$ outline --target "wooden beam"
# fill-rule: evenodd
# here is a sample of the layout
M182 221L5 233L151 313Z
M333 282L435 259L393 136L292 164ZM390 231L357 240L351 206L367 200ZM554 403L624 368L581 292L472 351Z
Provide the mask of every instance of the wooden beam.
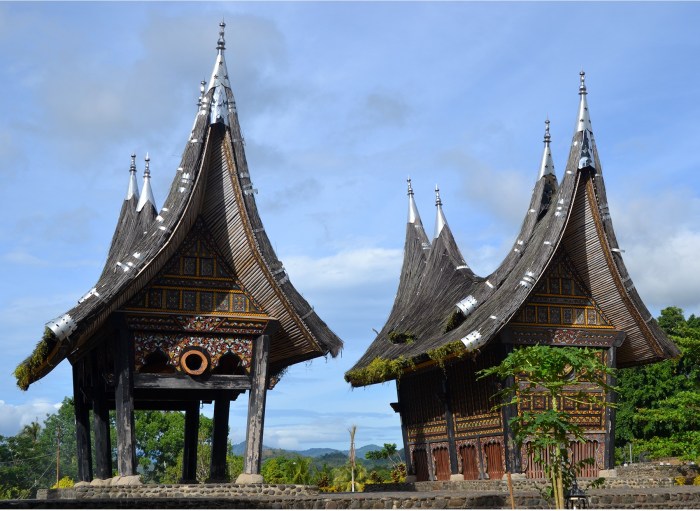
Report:
M210 375L204 378L194 378L184 375L138 373L134 375L134 390L144 389L199 390L240 390L242 391L251 389L251 377L243 375Z
M183 450L183 467L181 483L196 483L197 454L199 423L199 401L192 401L185 411L184 449Z
M92 462L89 420L89 408L85 394L86 378L86 369L85 358L83 358L73 364L73 385L75 420L76 444L76 453L78 469L77 480L88 482L92 480Z
M266 395L268 381L268 370L270 335L263 334L254 343L252 379L252 387L249 395L249 399L244 467L244 474L260 474Z
M214 406L213 429L210 466L210 475L207 482L215 483L218 482L229 482L226 473L226 462L230 401L227 399L216 399Z
M134 347L130 333L124 320L123 315L119 314L116 319L117 333L114 346L115 366L115 395L117 438L117 456L118 472L120 476L127 476L136 475L135 433L134 426L134 400L133 396L134 374Z
M112 473L111 445L109 417L109 409L106 396L104 375L105 367L103 353L100 348L96 348L92 353L92 374L93 388L92 399L94 439L95 445L95 477L101 479L112 478Z

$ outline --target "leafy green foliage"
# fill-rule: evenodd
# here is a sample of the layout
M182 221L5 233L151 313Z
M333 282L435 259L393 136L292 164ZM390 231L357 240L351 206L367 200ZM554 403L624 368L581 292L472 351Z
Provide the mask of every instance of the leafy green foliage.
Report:
M633 444L633 455L644 454L650 458L677 457L688 460L700 461L700 318L691 315L686 321L682 309L675 307L669 307L662 310L658 323L682 351L679 358L648 365L621 370L619 374L619 409L617 414L616 445L622 449L629 441Z
M364 368L348 371L345 375L345 380L356 386L362 386L382 382L393 379L399 380L404 371L414 367L413 361L401 356L397 358L389 360L378 357L373 360Z
M45 328L42 338L39 342L30 356L17 366L13 373L17 381L18 387L23 390L27 390L30 384L30 381L34 372L45 363L48 356L55 347L58 340L54 333L49 328Z
M466 319L466 315L459 309L457 309L449 316L447 320L444 328L442 333L447 333L453 330L462 324Z
M401 332L391 331L388 335L389 341L393 344L411 344L416 340L414 335L410 332Z
M365 454L365 458L372 460L389 460L391 467L389 474L391 481L396 483L405 481L406 471L406 467L397 448L396 444L385 443L381 449L376 451L369 451ZM375 483L387 481L387 477L381 478L379 473L375 470L370 473L369 482ZM374 480L380 477L380 480Z
M519 447L525 445L530 454L534 455L535 462L541 464L549 482L548 493L553 499L557 509L565 508L564 490L570 487L577 469L584 463L589 463L593 460L585 460L573 464L569 457L568 448L571 440L583 440L582 429L561 406L566 388L566 399L588 404L605 405L605 392L612 390L607 378L614 376L614 371L602 362L597 351L586 348L540 346L536 345L514 350L498 365L479 372L479 378L494 376L514 383L497 394L502 406L521 403L536 396L547 396L552 408L539 412L524 411L509 420L515 439ZM582 390L571 393L582 383L592 383L604 391L598 394Z

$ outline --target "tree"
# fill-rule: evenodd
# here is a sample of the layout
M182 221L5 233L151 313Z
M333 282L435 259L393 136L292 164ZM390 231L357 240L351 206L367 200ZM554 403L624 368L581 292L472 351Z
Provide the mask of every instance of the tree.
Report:
M675 307L669 307L662 310L657 322L681 350L681 356L675 359L621 370L619 376L619 410L617 415L616 444L619 449L631 442L637 455L644 453L652 458L675 456L689 460L700 461L700 426L698 422L700 397L700 319L692 314L686 322L682 309Z
M397 450L396 444L385 443L382 449L375 451L370 451L366 452L365 457L366 459L377 460L388 460L391 464L391 480L396 483L405 481L406 469L405 464Z
M605 405L606 392L612 388L608 384L608 377L613 375L613 370L601 361L598 351L586 348L541 346L537 345L514 350L498 365L478 372L480 378L496 376L505 381L514 381L513 385L506 388L497 395L501 404L496 406L518 405L537 396L546 396L551 404L549 409L537 412L524 410L509 420L518 448L525 445L529 453L533 455L536 462L541 464L548 480L556 508L561 509L565 507L564 492L570 485L580 462L574 465L569 457L568 447L571 441L584 440L581 428L563 408L562 403L566 390L566 399L588 404ZM600 393L587 392L583 386L593 384L604 392Z

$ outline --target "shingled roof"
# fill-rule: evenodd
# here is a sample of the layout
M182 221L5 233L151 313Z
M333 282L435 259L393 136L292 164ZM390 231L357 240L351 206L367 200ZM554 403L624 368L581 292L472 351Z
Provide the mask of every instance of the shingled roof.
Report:
M294 287L272 247L259 216L245 154L243 139L225 60L224 23L221 23L216 60L208 86L203 91L195 121L164 205L155 218L138 217L153 206L152 195L132 209L136 195L129 196L123 206L104 270L94 287L69 311L47 324L44 335L35 350L15 371L19 387L24 389L47 374L66 357L74 358L94 343L104 341L101 335L110 317L145 287L175 253L196 222L204 223L225 260L236 273L236 277L269 317L278 321L281 326L271 339L270 370L274 373L293 363L328 354L336 356L342 348L342 342L321 319ZM142 189L141 198L151 192Z
M608 208L602 170L594 140L588 109L585 76L582 71L579 88L580 100L576 128L561 184L557 186L549 146L549 132L547 124L544 152L537 181L517 240L498 268L485 279L469 275L462 278L454 274L450 280L427 265L415 296L422 296L406 314L410 321L390 326L410 336L410 342L396 344L388 341L386 325L361 358L344 377L354 386L361 386L399 377L401 373L421 363L433 363L446 357L474 353L496 339L499 333L526 301L553 260L565 253L583 279L597 305L615 326L627 334L618 354L618 363L621 367L657 361L678 355L678 349L664 334L641 300L624 265L614 232ZM430 255L438 247L434 242Z

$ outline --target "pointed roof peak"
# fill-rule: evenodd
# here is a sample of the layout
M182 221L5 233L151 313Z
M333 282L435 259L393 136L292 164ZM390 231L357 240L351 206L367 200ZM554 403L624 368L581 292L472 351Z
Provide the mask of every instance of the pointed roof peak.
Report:
M231 90L229 78L224 56L225 44L224 32L226 24L222 21L220 24L219 37L217 44L217 55L209 83L207 93L213 90L213 95L211 99L210 114L210 124L222 123L229 126L229 110L233 108L226 89Z
M435 228L434 239L437 239L444 228L447 224L446 218L442 209L442 201L441 199L438 185L436 184L435 188L435 192L436 200L435 204L437 208Z
M129 182L127 192L125 199L127 201L134 197L138 200L139 198L139 191L136 176L136 164L135 162L136 156L133 152L131 155L131 162L129 171L130 173Z
M409 198L408 223L413 224L422 224L420 218L414 198L414 194L410 176L407 180L407 185L408 189L407 193Z
M538 180L547 175L555 175L553 159L552 158L550 144L551 140L550 129L550 122L548 117L545 122L544 149L539 172Z
M585 73L583 70L579 73L580 77L579 93L580 99L575 136L580 132L582 135L580 142L574 142L574 146L580 143L580 154L578 168L581 169L588 167L595 168L596 162L594 155L594 141L587 99L587 88L585 82Z
M579 111L576 132L588 131L588 132L592 133L592 128L587 101L587 88L585 82L585 73L583 70L579 73L580 77L579 93L580 97Z
M150 178L150 158L148 153L146 153L145 161L144 178L143 186L142 191L136 210L137 212L141 212L146 205L150 203L155 211L155 201L151 185Z

